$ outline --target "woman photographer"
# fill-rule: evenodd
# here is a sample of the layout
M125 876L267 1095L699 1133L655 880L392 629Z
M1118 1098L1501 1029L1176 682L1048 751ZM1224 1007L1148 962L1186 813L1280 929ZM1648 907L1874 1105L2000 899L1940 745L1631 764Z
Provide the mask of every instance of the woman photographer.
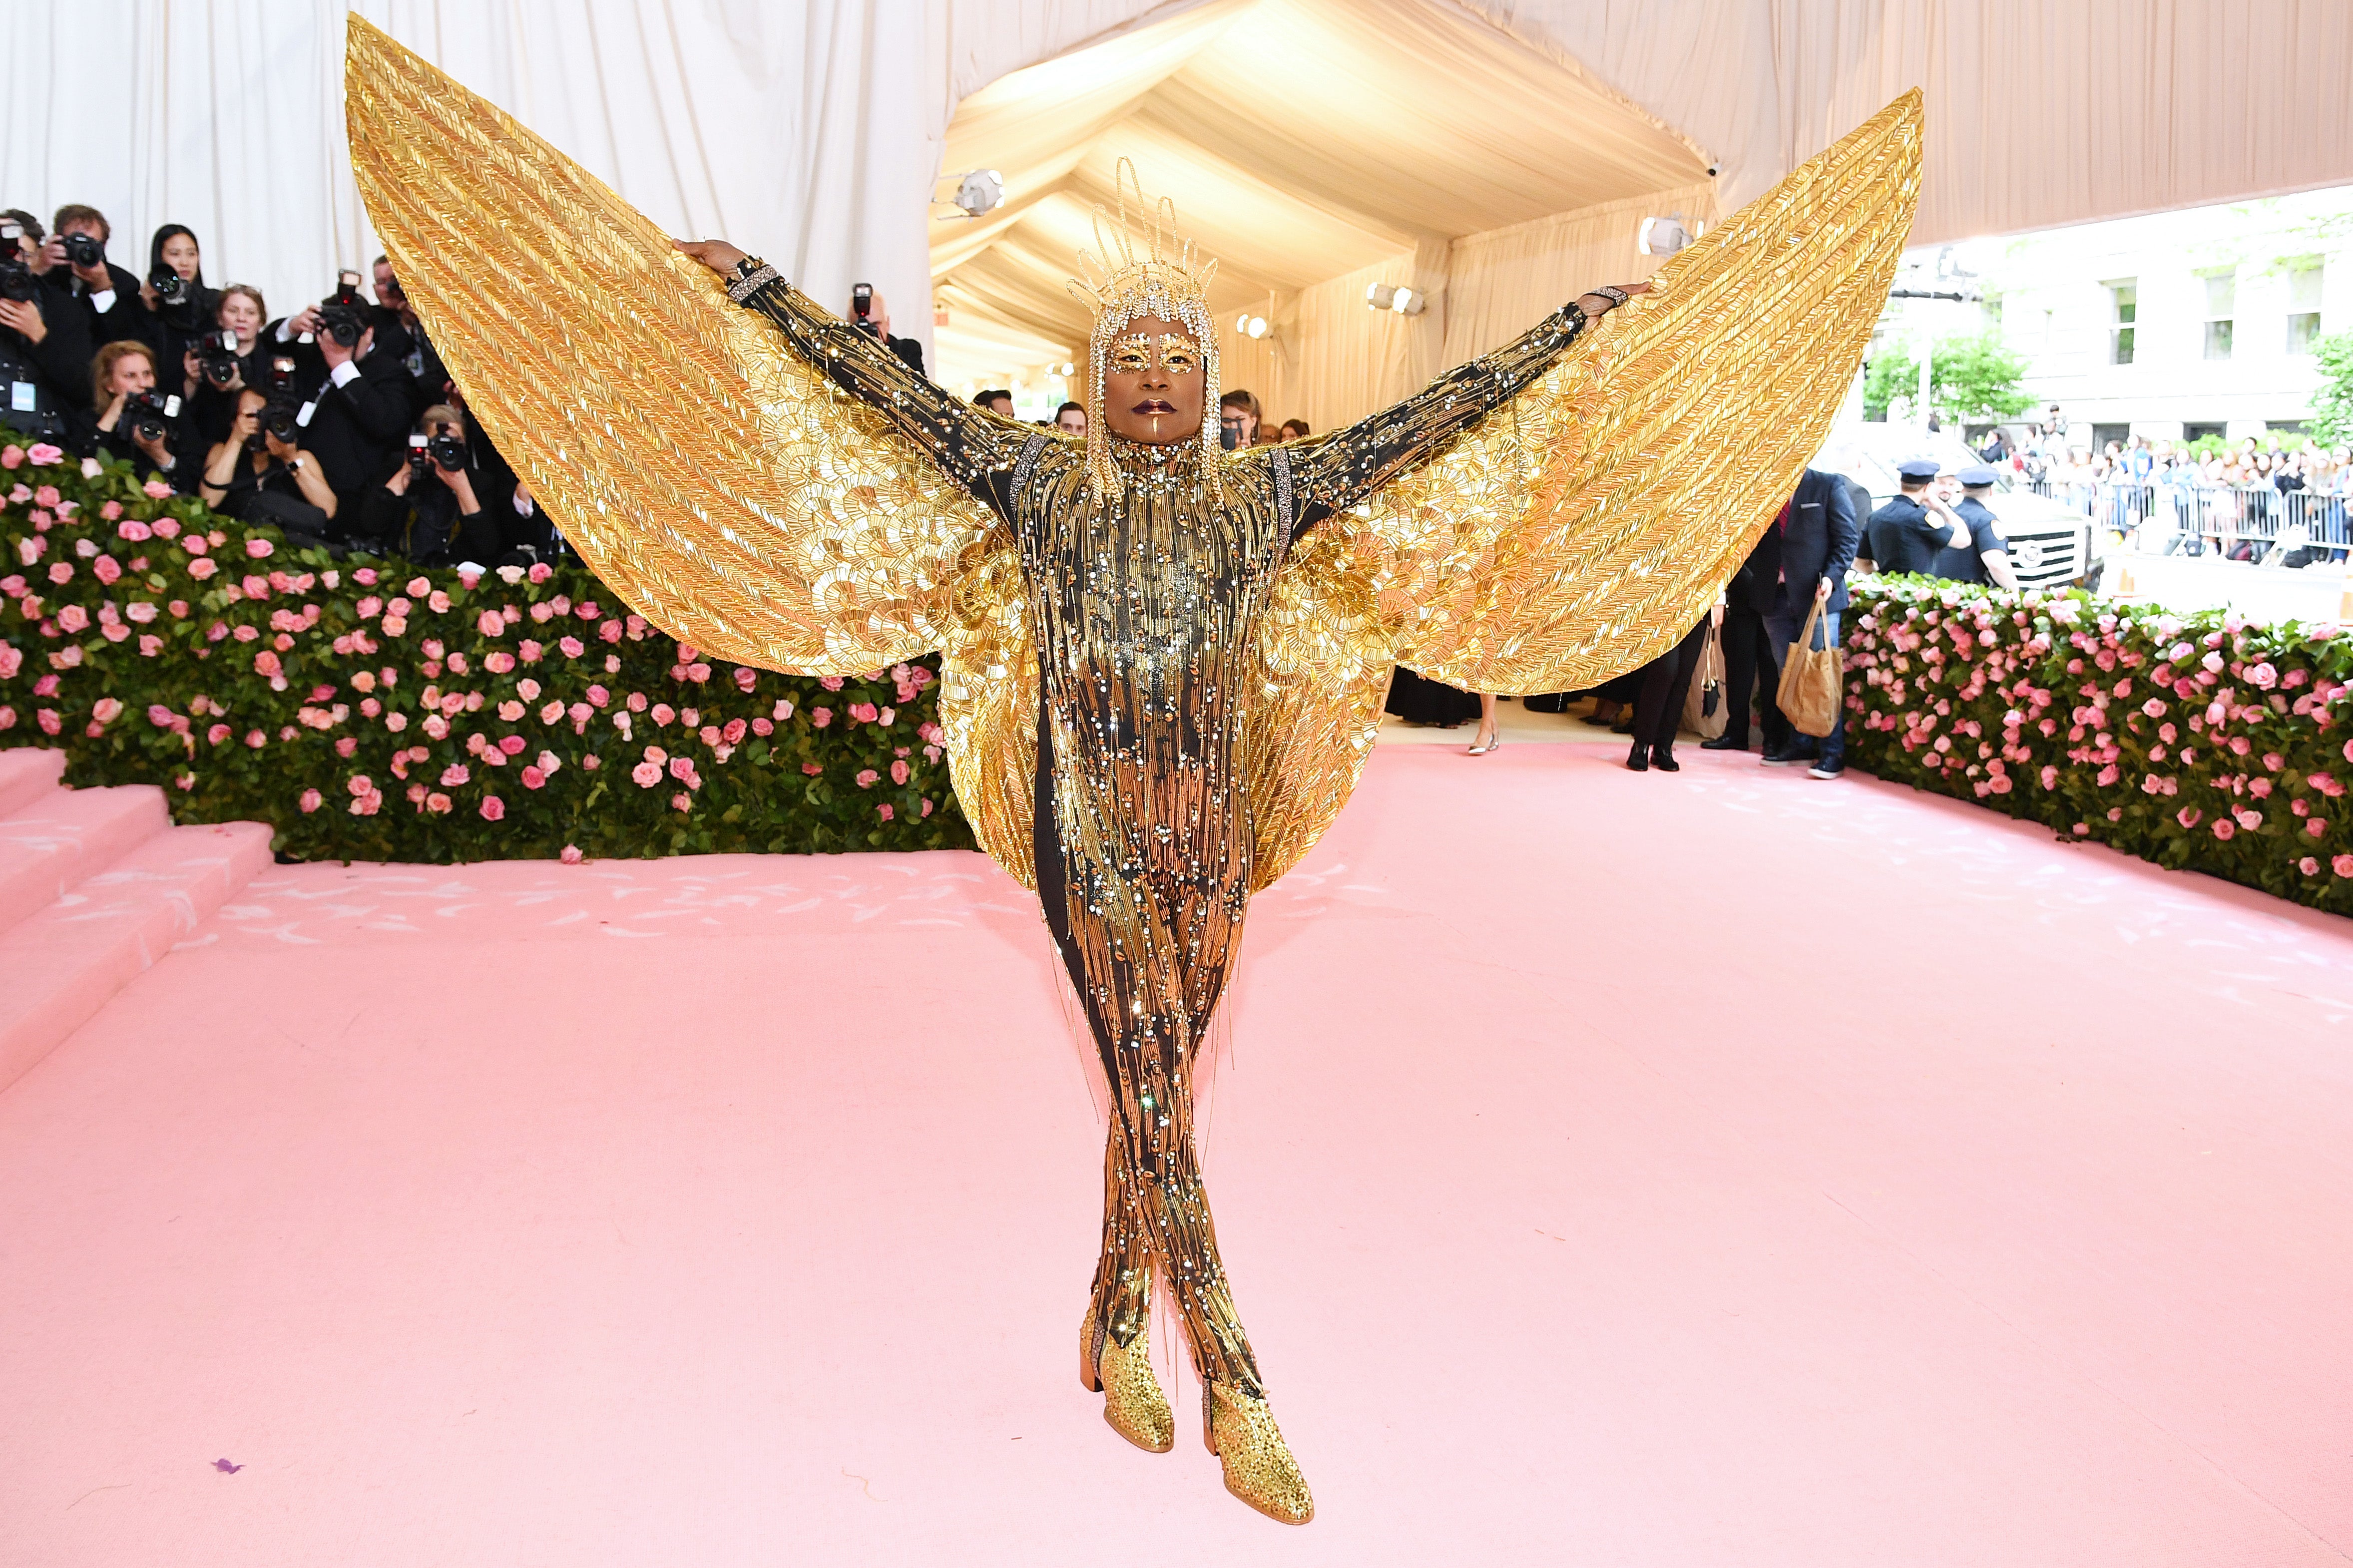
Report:
M338 502L311 455L299 447L292 406L287 402L273 403L259 389L247 386L236 394L236 410L228 437L213 447L206 461L199 494L207 506L240 521L275 524L293 534L329 539Z
M498 523L486 514L477 491L472 454L465 439L464 416L458 408L443 403L426 409L418 420L406 459L384 484L369 491L360 520L360 531L380 550L424 566L470 562L489 565L505 553Z
M82 455L127 460L140 472L156 472L182 494L194 491L199 465L184 450L188 440L185 421L166 412L167 396L157 395L152 352L142 342L117 341L102 347L92 360L93 406L90 415L77 418L77 445Z
M191 421L206 442L226 439L235 417L238 393L249 385L268 393L280 389L270 380L266 336L267 307L261 293L250 285L231 283L220 290L213 315L214 331L188 350L184 360Z
M214 296L203 280L200 250L193 232L184 225L167 224L156 230L152 240L148 278L140 286L140 298L145 318L145 336L158 347L160 362L166 366L180 364L193 342L212 329ZM164 279L164 287L159 289L157 279ZM183 395L193 394L192 385Z

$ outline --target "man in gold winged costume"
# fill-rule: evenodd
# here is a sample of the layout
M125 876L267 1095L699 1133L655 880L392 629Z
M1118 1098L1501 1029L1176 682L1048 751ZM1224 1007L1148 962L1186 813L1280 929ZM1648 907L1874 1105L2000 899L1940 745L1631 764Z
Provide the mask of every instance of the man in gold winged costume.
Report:
M1546 690L1586 685L1650 659L1704 614L1824 437L1879 311L1917 198L1918 97L1903 99L1672 260L1650 287L1596 291L1399 405L1324 438L1225 453L1203 416L1221 393L1207 289L1212 270L1140 196L1099 227L1083 294L1093 311L1084 443L964 405L729 245L673 245L608 190L521 126L354 16L346 87L355 171L396 269L477 414L601 577L663 630L742 663L798 673L853 675L941 649L943 716L958 796L985 849L1039 895L1113 1090L1101 1256L1081 1331L1081 1374L1123 1436L1166 1452L1175 1426L1145 1342L1153 1289L1166 1291L1202 1384L1205 1435L1234 1494L1275 1519L1303 1523L1313 1501L1276 1426L1219 1255L1194 1142L1192 1068L1229 974L1248 900L1298 860L1344 803L1369 750L1389 668L1398 661L1472 690Z

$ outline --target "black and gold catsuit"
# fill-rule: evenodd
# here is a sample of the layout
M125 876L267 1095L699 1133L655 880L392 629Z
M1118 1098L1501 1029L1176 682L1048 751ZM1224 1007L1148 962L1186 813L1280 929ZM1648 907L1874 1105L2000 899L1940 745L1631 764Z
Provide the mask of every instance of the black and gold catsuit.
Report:
M1151 447L1110 440L1122 490L1095 496L1079 443L979 411L915 374L879 344L776 280L743 300L779 325L795 352L916 441L1013 531L1039 649L1040 690L1033 842L1040 901L1083 1007L1113 1093L1103 1232L1093 1303L1113 1338L1126 1344L1145 1325L1155 1265L1183 1321L1199 1375L1256 1395L1263 1390L1220 1263L1194 1144L1192 1065L1229 974L1251 884L1250 806L1239 756L1249 648L1285 549L1316 521L1360 502L1394 474L1428 460L1559 359L1585 323L1576 306L1567 307L1508 346L1445 374L1413 397L1319 441L1229 453L1212 477L1194 441Z

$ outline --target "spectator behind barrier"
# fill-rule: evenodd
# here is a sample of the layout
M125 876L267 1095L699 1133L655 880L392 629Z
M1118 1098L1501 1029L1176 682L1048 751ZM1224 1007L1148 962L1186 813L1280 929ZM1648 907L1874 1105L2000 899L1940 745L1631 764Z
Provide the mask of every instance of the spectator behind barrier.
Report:
M474 468L465 433L465 417L459 407L445 404L427 408L409 440L407 459L396 468L389 479L367 491L359 528L369 546L427 566L469 563L488 566L506 554L497 521L487 513L474 486Z
M1069 434L1083 437L1087 428L1087 415L1082 405L1074 401L1066 401L1057 408L1054 423L1056 427Z
M1311 428L1308 423L1303 419L1293 418L1285 420L1282 426L1282 438L1285 441L1305 437L1312 434Z
M228 437L212 447L206 463L199 494L206 504L232 518L276 526L301 542L335 542L339 537L332 523L340 504L315 457L297 443L302 434L300 408L288 394L270 398L256 387L239 390Z
M1013 395L1008 389L987 389L977 394L973 400L976 406L1008 418L1016 417Z
M148 321L139 297L137 277L126 269L113 265L105 255L111 226L97 208L69 204L56 210L51 236L42 247L47 264L42 280L85 312L84 327L94 343L148 339Z
M183 399L157 385L151 348L143 342L126 340L104 344L94 356L90 375L94 388L92 412L78 419L76 447L82 455L123 459L142 474L158 474L181 493L193 493L198 485L203 447L195 445L184 417Z
M1224 394L1220 400L1220 440L1223 447L1229 450L1256 445L1261 423L1261 413L1255 397L1248 392L1237 389Z
M0 401L0 425L65 446L71 442L68 414L90 401L89 371L92 352L85 310L44 284L41 275L47 265L41 225L28 214L12 208L0 216L0 387L5 387L5 401Z

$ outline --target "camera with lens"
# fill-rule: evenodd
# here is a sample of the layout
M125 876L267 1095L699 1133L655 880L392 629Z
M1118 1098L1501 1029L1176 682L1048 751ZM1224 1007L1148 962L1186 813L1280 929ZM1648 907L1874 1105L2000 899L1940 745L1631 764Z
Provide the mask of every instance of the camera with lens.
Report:
M237 380L240 373L240 360L237 351L234 334L225 331L217 334L207 334L195 344L195 349L198 358L200 374L215 387L225 390Z
M461 437L438 432L434 436L412 435L409 438L409 465L412 482L422 480L433 466L451 473L467 467L468 447Z
M197 286L192 279L184 278L168 264L157 264L148 280L159 301L165 306L177 307L194 302Z
M852 324L859 330L879 339L882 336L881 322L872 313L872 289L871 284L861 282L854 285L851 300L852 313Z
M12 222L0 225L0 299L22 302L33 300L38 284L36 276L22 257L21 245L23 231L19 225Z
M248 441L248 448L255 451L264 451L269 437L274 437L282 444L293 445L302 424L301 406L290 395L272 395L258 414L259 429Z
M288 391L292 386L297 363L293 358L284 355L273 356L263 374L264 390L272 393Z
M177 418L182 405L179 396L162 395L151 388L129 395L126 398L123 414L134 437L142 441L157 441L164 438L169 429L169 422Z
M96 237L78 232L60 236L69 263L77 268L90 268L100 266L104 260L104 245Z
M319 312L321 331L343 347L353 347L368 327L369 304L359 290L360 275L356 271L346 269L339 272L336 290L320 302Z

